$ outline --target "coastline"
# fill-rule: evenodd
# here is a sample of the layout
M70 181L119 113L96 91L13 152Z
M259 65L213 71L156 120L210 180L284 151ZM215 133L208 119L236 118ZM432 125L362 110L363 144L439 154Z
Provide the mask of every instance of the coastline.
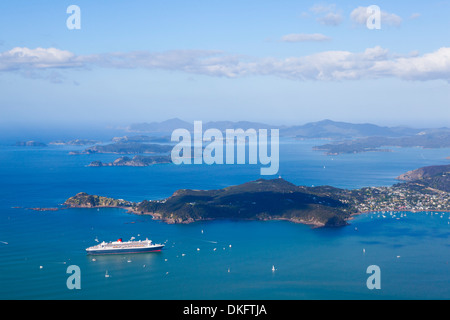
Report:
M217 190L201 190L177 189L169 198L158 200L144 200L139 203L81 192L67 199L63 205L70 208L120 208L137 215L150 215L153 219L162 221L168 224L189 224L194 222L226 219L260 221L279 220L308 225L315 228L326 227L346 227L354 217L365 213L382 212L450 212L450 195L447 191L449 178L447 174L447 166L432 166L417 169L406 173L428 171L435 173L432 180L421 179L386 187L369 187L353 190L349 190L323 186L310 188L293 184L281 178L275 179L260 179ZM56 211L56 208L30 208L36 211Z
M170 218L163 218L161 213L139 212L135 210L128 208L127 213L139 215L147 215L152 216L153 219L164 222L168 224L188 224L205 221L219 221L225 219L215 219L209 218L195 219L191 218L187 220L176 219ZM320 222L313 219L311 220L306 220L291 218L286 218L281 217L277 218L273 218L253 219L246 219L228 218L228 220L239 221L287 221L293 223L306 225L311 226L315 228L325 227L325 223Z

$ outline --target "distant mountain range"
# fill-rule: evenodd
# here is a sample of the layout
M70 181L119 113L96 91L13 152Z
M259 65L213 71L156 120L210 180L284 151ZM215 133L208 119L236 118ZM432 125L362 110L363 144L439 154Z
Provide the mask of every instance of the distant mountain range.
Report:
M132 124L128 126L127 131L131 132L140 133L162 133L166 134L170 133L176 129L183 128L193 132L193 123L187 122L176 118L165 121L161 122L142 123ZM246 130L250 128L258 129L262 129L281 128L276 126L256 122L242 121L235 122L231 121L211 121L203 123L203 130L206 130L212 128L218 129L224 131L227 129L242 129Z
M444 130L450 132L450 129L446 128L438 129L417 129L405 127L389 127L366 123L367 124L355 124L344 122L337 122L329 120L323 120L323 121L308 123L304 125L289 127L281 130L284 136L293 136L297 138L323 138L340 139L357 138L378 136L379 137L396 137L411 136L423 133L427 133Z
M227 129L236 129L240 128L246 130L250 128L257 129L280 129L280 136L293 137L300 139L351 139L378 136L376 137L390 137L394 138L403 137L440 132L445 132L450 133L450 128L421 128L395 127L380 126L373 124L356 124L344 122L338 122L330 120L322 120L324 121L313 122L302 125L288 126L276 126L258 122L240 121L236 122L230 121L225 121L207 122L203 123L203 130L214 128L224 131ZM131 125L126 129L131 132L142 133L169 133L176 129L182 128L193 131L193 123L192 123L175 118L161 122L141 123Z

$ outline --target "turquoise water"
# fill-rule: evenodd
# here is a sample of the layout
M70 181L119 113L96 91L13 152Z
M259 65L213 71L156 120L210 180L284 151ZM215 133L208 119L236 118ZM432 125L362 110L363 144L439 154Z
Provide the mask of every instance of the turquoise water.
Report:
M67 154L74 147L24 148L1 146L0 152L0 299L434 299L450 299L450 213L408 213L406 217L377 214L364 214L351 221L351 226L337 229L312 229L308 226L279 221L265 222L216 221L185 225L169 225L144 216L131 215L120 209L71 209L52 212L38 212L25 209L32 207L56 207L69 197L81 191L135 201L166 198L179 188L212 189L241 183L260 178L258 165L212 166L201 165L179 166L168 164L142 168L94 168L86 167L92 160L111 161L118 155L87 155L71 156ZM286 140L281 144L279 176L298 185L329 185L348 188L396 184L395 177L406 171L423 166L448 163L449 149L425 150L416 148L398 149L391 153L371 153L330 157L310 149L320 141L295 142ZM162 253L108 256L87 256L83 249L96 243L95 239L109 241L119 238L128 239L133 237L167 243ZM381 290L369 290L366 285L368 265L378 265L381 269ZM78 265L81 270L81 290L69 290L66 286L68 265Z

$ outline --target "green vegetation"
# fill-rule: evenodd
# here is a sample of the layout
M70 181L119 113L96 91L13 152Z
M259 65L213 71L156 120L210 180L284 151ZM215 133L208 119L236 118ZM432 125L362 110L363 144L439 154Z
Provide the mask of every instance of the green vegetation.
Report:
M171 156L135 156L132 158L125 156L121 157L110 163L103 163L100 161L94 161L88 166L94 167L117 166L122 166L141 167L164 163L171 163Z
M149 213L169 222L185 223L200 220L224 219L264 220L282 219L320 226L337 226L346 225L346 221L350 216L351 212L350 207L333 197L309 192L282 179L267 180L261 179L255 181L218 190L179 190L166 200L160 201L143 201L134 208L135 212L143 214Z
M172 146L168 145L154 144L138 143L116 143L105 145L98 145L88 148L81 152L71 152L71 154L93 154L100 153L129 154L133 154L156 153L166 153L171 152Z
M409 181L413 181L422 179L426 178L430 178L438 176L446 175L450 175L450 165L444 165L440 166L431 166L420 168L415 170L409 171L406 173L401 175L397 178L398 180Z
M44 147L48 146L44 143L35 141L19 141L15 143L15 146L32 147Z
M261 179L239 185L217 190L194 190L182 189L177 191L169 198L162 200L145 200L139 203L130 202L80 193L66 201L65 205L72 207L124 207L137 214L149 214L168 223L187 223L204 220L223 219L252 220L286 220L318 226L336 227L347 225L347 221L354 214L371 211L450 211L450 174L448 174L448 166L436 166L418 169L422 174L420 179L397 184L390 187L369 187L353 190L341 189L329 186L309 187L295 185L282 179L265 180Z
M68 207L90 208L103 207L130 207L135 204L131 202L120 199L119 200L111 198L94 195L90 195L86 193L82 192L77 194L77 195L66 200L64 204Z
M384 149L379 148L388 146L395 147L411 147L434 148L446 148L450 147L450 132L446 131L441 132L425 133L412 136L398 138L386 137L369 137L337 143L332 143L314 147L315 150L323 150L329 155L335 155L347 153L356 153L374 151L380 151L387 152L392 150Z
M76 139L74 140L69 141L65 141L59 140L50 142L49 144L52 145L60 145L75 146L79 146L94 145L99 143L101 142L96 140L82 139Z

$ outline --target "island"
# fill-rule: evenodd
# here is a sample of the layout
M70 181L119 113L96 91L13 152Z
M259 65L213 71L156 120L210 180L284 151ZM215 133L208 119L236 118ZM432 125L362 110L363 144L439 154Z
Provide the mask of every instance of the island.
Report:
M169 136L154 136L138 135L134 135L136 136L131 136L115 137L111 140L114 142L128 143L130 142L145 143L153 142L151 143L170 143L171 141L171 137Z
M137 155L132 158L125 156L121 157L110 163L104 163L100 161L94 161L89 164L89 167L104 167L119 166L142 167L150 166L155 164L172 163L171 156L141 156Z
M128 143L119 142L111 144L103 145L96 145L92 147L86 149L80 152L76 151L69 152L72 154L103 154L107 153L118 154L134 154L157 153L169 153L173 147L169 145L157 144L136 143L132 142Z
M369 137L335 143L331 143L313 147L314 150L325 151L327 155L334 155L367 152L373 151L382 152L389 152L393 150L380 147L410 147L433 148L450 148L450 132L446 131L438 131L436 132L422 132L413 136L401 137L396 138L390 137Z
M86 139L77 139L68 141L59 140L53 141L49 143L49 145L64 146L83 146L99 144L100 142L101 141Z
M439 176L446 175L450 175L450 165L443 165L439 166L430 166L424 167L410 171L407 172L396 178L399 180L408 181L412 181L424 179Z
M178 190L169 198L162 200L145 200L139 203L129 203L109 198L88 195L84 193L80 193L66 201L65 205L72 207L126 207L131 212L137 214L148 214L167 223L189 223L197 221L221 219L256 220L286 220L318 226L343 226L353 213L349 205L342 202L332 196L321 194L321 191L311 192L303 187L299 187L282 179L274 179L270 180L260 179L250 182L217 190Z
M135 214L147 214L168 223L190 223L198 221L225 219L248 220L283 220L312 225L316 227L338 227L348 225L348 221L355 215L366 212L389 211L450 211L450 175L448 171L448 166L436 166L432 169L417 169L421 172L425 171L429 173L416 175L408 174L409 178L407 182L396 184L390 187L368 187L352 190L337 188L330 186L320 186L314 187L298 186L281 178L268 180L261 179L234 186L216 190L193 190L185 189L177 190L170 198L159 200L146 200L136 203L80 193L73 197L68 199L64 204L69 207L91 208L100 207L116 207L125 208Z
M135 204L131 202L121 199L116 199L100 196L95 195L91 195L81 192L76 195L66 200L64 204L66 206L69 208L128 208L134 206Z
M224 219L251 220L285 220L317 226L343 226L354 212L350 206L340 201L336 197L297 186L283 179L274 179L270 180L261 179L239 185L217 190L178 190L168 199L152 201L145 200L133 207L132 212L139 214L149 214L156 218L161 219L169 223L189 223L194 221Z
M15 143L15 146L26 147L46 147L48 146L44 143L36 141L19 141Z

